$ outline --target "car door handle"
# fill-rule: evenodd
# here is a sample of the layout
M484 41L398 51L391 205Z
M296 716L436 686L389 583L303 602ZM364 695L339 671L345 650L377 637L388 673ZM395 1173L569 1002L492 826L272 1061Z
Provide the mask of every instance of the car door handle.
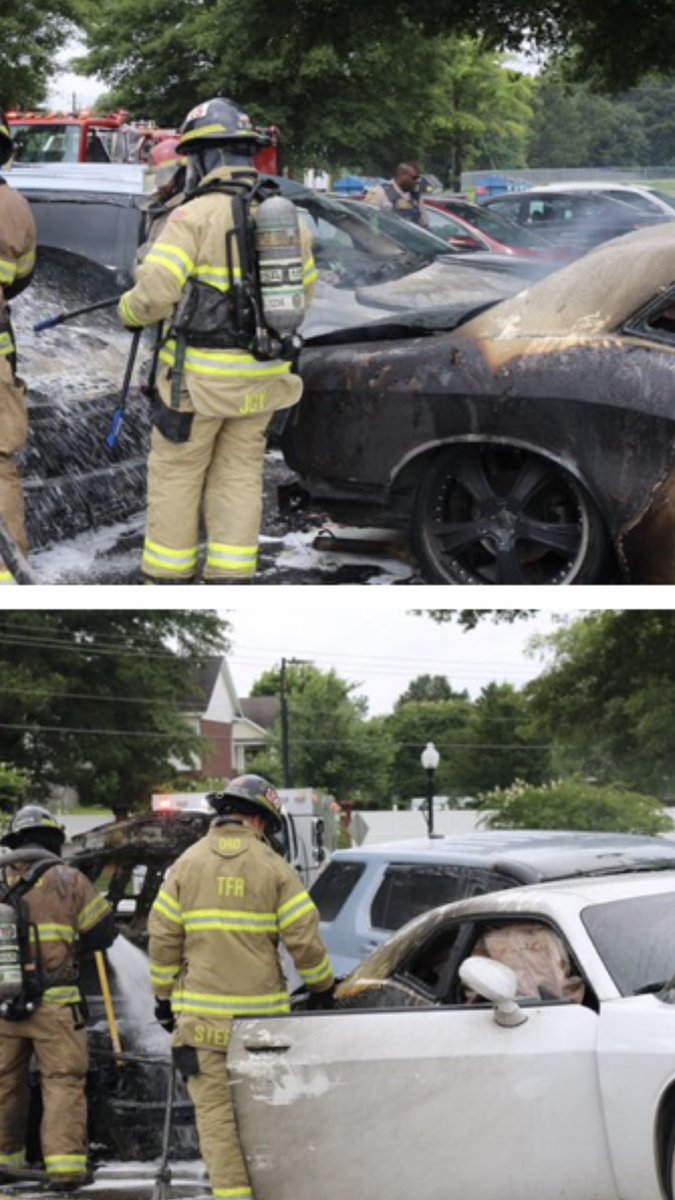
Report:
M244 1040L244 1048L249 1052L255 1054L261 1054L266 1053L277 1054L284 1053L290 1049L290 1043L250 1040Z

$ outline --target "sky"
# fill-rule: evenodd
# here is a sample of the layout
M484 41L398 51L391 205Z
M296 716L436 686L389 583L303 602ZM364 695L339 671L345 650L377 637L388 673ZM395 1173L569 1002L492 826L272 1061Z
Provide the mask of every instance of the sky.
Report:
M278 589L267 589L264 599L217 611L232 624L229 664L238 694L245 697L261 672L280 663L282 657L309 660L323 670L334 668L341 678L361 685L356 694L367 698L371 717L388 713L411 680L422 674L446 675L455 689L466 688L473 699L491 681L510 682L519 687L540 673L544 660L538 655L527 657L526 646L535 634L553 631L558 623L549 611L537 612L533 619L509 625L482 622L475 631L465 632L454 625L438 625L429 618L410 615L414 604L431 602L412 597L404 603L383 590L347 589L346 593L318 588L293 588L293 596L281 589L278 602L270 593ZM445 596L442 607L449 607Z

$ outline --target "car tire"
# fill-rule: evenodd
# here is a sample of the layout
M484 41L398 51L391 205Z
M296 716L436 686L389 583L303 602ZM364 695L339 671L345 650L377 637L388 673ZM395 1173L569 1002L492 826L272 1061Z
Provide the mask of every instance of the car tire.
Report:
M457 584L530 584L553 585L601 583L610 579L613 557L609 538L600 512L589 492L570 471L544 454L515 445L486 442L461 443L443 450L432 459L416 492L412 522L412 545L427 582Z

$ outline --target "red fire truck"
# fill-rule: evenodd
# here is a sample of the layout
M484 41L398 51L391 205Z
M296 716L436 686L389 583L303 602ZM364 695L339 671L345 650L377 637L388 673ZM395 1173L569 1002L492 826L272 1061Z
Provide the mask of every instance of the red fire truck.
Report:
M108 162L119 163L145 162L153 145L166 138L177 135L175 129L161 128L148 121L130 121L128 112L121 110L115 113L100 116L89 112L69 113L43 112L10 112L6 114L15 144L15 161L19 163L46 163ZM255 159L256 168L263 174L279 174L279 129L272 126L260 131L267 136L269 143L261 149Z

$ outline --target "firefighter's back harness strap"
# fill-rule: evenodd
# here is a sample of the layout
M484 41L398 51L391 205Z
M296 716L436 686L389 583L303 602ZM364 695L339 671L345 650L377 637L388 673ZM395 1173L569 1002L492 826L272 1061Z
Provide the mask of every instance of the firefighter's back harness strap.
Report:
M231 200L233 223L226 236L226 260L229 282L228 291L224 294L196 280L188 280L175 314L170 333L175 339L175 360L171 370L171 407L178 409L187 348L191 345L223 349L234 347L246 350L262 361L276 356L276 345L264 320L254 241L254 229L251 217L251 204L278 193L278 185L270 180L252 180L250 171L242 171L239 178L235 172L229 180L213 180L187 194L184 203L212 194L222 195ZM233 246L237 244L239 269L235 270Z

